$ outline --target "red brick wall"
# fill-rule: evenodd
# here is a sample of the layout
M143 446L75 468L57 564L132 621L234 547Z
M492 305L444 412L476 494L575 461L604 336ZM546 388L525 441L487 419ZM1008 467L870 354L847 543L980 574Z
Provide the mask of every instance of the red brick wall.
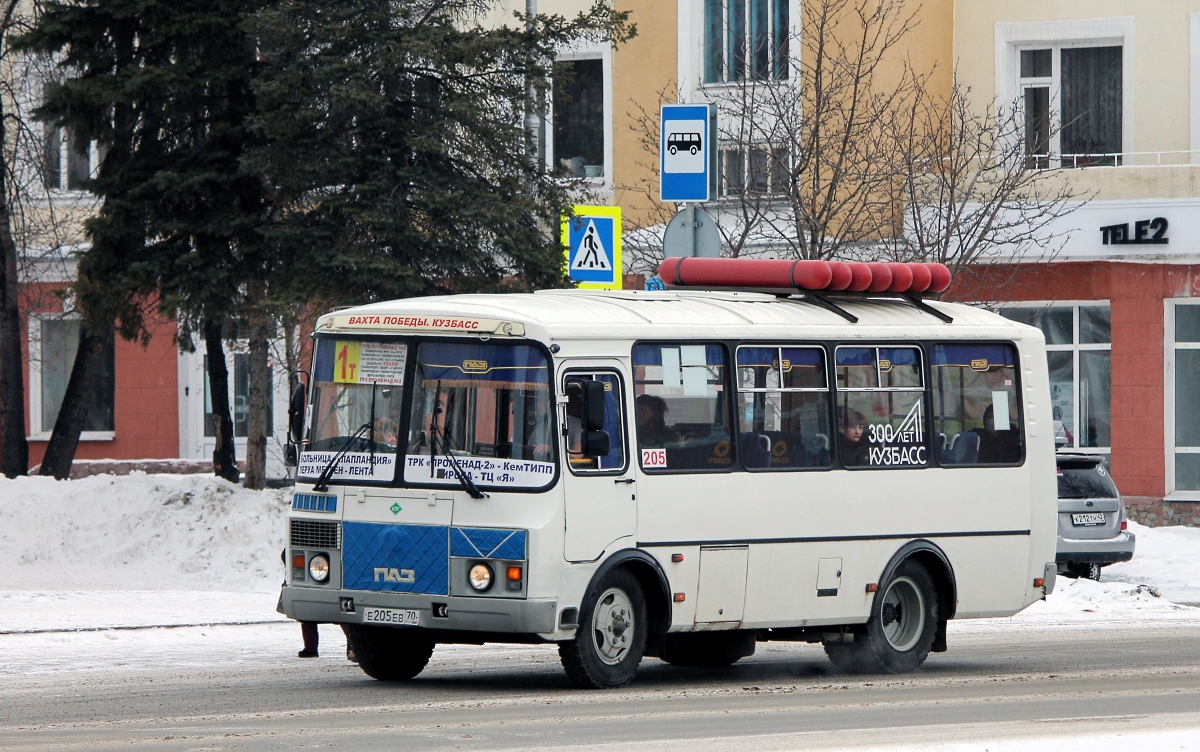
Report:
M948 296L960 300L1023 301L1069 301L1110 300L1112 319L1112 472L1124 495L1135 497L1156 497L1161 500L1166 490L1165 467L1164 319L1166 298L1200 296L1200 266L1104 262L1064 262L1023 268L989 268L961 276Z
M177 350L174 340L176 329L174 323L155 318L148 322L153 336L147 346L117 338L114 350L115 381L114 410L115 437L111 440L80 441L76 454L77 459L120 459L173 458L179 455ZM23 290L27 309L36 312L60 312L61 301L52 293L56 286L36 285ZM31 440L29 446L31 468L42 461L47 440ZM22 329L26 359L28 364L28 326L26 321ZM26 425L30 428L29 403L30 383L26 383ZM30 378L28 365L25 370L26 378Z

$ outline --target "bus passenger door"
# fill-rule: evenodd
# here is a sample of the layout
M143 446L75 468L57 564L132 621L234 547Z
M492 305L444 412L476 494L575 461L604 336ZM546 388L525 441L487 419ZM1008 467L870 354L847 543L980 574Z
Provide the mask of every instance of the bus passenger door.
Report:
M564 458L565 515L566 521L564 556L567 561L591 561L599 558L615 540L635 534L637 521L636 484L628 454L623 384L619 369L575 368L568 366L563 372L561 393L566 395L566 403L559 415L563 432L559 451ZM598 381L604 384L604 430L609 436L609 453L603 456L589 457L582 453L582 382Z

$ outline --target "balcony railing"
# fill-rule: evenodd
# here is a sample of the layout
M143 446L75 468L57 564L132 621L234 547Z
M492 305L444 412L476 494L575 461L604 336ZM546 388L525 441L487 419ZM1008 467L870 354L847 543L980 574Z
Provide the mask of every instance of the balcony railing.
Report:
M1027 154L1025 158L1025 168L1033 170L1065 169L1132 166L1142 167L1167 166L1200 166L1200 150L1179 150L1177 151L1155 151L1089 154Z

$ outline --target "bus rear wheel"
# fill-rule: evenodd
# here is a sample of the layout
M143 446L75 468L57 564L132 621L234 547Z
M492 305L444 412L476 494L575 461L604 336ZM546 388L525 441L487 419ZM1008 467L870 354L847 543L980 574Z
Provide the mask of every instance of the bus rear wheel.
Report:
M870 618L862 631L855 634L853 643L827 643L824 650L835 665L844 670L857 673L907 673L916 669L928 656L936 634L938 615L938 597L932 578L922 565L912 560L906 560L896 570L875 599Z
M586 598L580 614L579 626L574 639L559 643L560 660L569 678L579 687L600 689L621 687L632 679L643 657L647 636L648 618L643 590L636 578L628 570L616 569L603 575Z
M756 645L755 632L747 630L669 634L665 638L661 658L665 662L678 666L697 667L719 667L731 665L740 659L754 654Z
M385 627L354 625L348 625L348 636L357 658L359 667L372 678L383 681L405 681L413 678L425 668L435 647L434 641L427 636L414 630L404 630Z

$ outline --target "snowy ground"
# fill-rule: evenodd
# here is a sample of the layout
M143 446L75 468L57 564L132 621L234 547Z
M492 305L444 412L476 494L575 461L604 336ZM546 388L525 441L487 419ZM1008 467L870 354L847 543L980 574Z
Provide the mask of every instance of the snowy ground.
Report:
M0 678L129 670L172 664L182 669L218 660L231 663L281 659L299 648L299 629L276 612L289 491L251 492L208 476L134 474L126 477L99 476L64 482L41 478L0 479L0 617ZM1106 568L1101 583L1060 578L1054 595L1012 618L952 622L952 635L1030 628L1070 629L1147 622L1200 624L1200 610L1181 603L1200 603L1200 529L1172 528L1151 529L1130 523L1137 536L1137 554L1132 562ZM1200 726L1182 731L1131 729L1067 738L992 740L985 747L991 752L1058 750L1096 752L1130 748L1200 750ZM322 626L324 660L334 660L344 644L336 627ZM948 744L907 748L946 752L982 751L984 744ZM497 646L494 650L530 650Z

